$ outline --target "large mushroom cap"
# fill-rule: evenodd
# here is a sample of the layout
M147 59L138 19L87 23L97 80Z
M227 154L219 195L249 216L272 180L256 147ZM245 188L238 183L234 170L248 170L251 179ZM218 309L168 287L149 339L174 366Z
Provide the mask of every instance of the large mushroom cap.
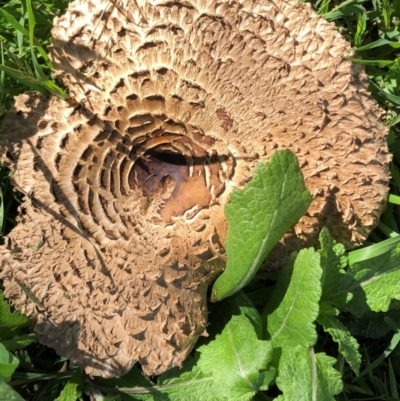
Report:
M361 245L378 220L387 193L389 156L385 142L386 129L379 119L381 113L367 92L363 70L345 59L351 48L332 26L296 0L274 1L249 0L235 1L193 0L177 1L151 0L78 0L70 4L67 14L55 21L52 55L57 76L63 80L76 104L21 94L17 99L14 111L7 114L2 126L1 148L15 171L15 185L26 194L18 225L8 237L1 251L2 274L6 294L14 306L37 320L36 331L41 341L85 368L90 375L119 376L139 360L146 374L158 374L182 362L207 325L206 290L223 263L226 222L222 211L232 188L242 186L250 179L258 162L266 161L279 148L289 148L298 156L308 187L314 198L308 212L281 243L269 260L270 266L281 265L292 250L315 243L320 227L327 226L335 238L349 247Z

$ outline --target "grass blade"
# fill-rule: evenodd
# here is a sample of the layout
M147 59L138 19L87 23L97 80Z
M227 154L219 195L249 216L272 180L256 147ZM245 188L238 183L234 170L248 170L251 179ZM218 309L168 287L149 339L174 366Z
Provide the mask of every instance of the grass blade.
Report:
M367 14L365 13L360 13L358 17L356 31L354 39L354 43L356 47L357 47L361 46L363 38L364 35L366 30L367 24Z
M382 363L391 353L396 347L398 344L400 340L400 332L398 329L397 331L393 336L390 342L390 343L385 350L375 361L370 364L369 364L368 368L361 372L358 378L360 378L366 375L371 373L373 369L374 369Z
M400 96L393 95L389 93L383 89L379 87L376 83L372 82L371 83L377 90L380 95L385 98L385 100L392 104L396 106L400 106ZM399 41L399 45L400 47L400 43Z
M400 48L400 43L398 42L390 41L386 39L380 39L378 40L363 46L359 47L358 47L355 49L357 52L362 51L369 50L374 48L383 46L388 45L394 48Z
M347 59L355 63L372 66L384 67L388 67L393 65L397 62L390 60L373 60L359 59L350 57Z
M366 247L364 248L349 252L348 255L349 264L352 265L356 263L376 257L388 252L397 246L400 241L400 235L397 236Z
M400 196L395 195L391 194L390 194L388 198L388 202L393 203L399 205L400 205Z
M2 65L0 65L0 71L4 71L5 73L26 86L35 91L37 91L44 94L48 94L48 93L42 86L40 81L33 77L29 75L23 71L16 70Z
M391 362L391 358L388 359L389 363L389 378L390 396L393 397L395 399L399 399L399 397L397 389L397 385L396 376Z
M385 29L388 30L390 26L391 21L391 17L392 11L389 3L388 0L383 0L382 5L382 15Z
M3 193L1 187L0 190L0 236L3 235L4 225L4 206Z
M5 92L5 73L4 71L0 70L0 115L2 115L5 111L5 100L6 99ZM0 48L1 64L4 65L4 53L3 42L0 38Z
M30 32L25 28L10 14L5 10L0 8L0 12L1 12L3 16L10 25L12 25L17 32L17 34L22 34L19 36L25 36L29 37L30 36ZM50 62L46 52L44 50L38 41L34 36L33 38L33 46L35 46L39 52L46 62ZM19 41L20 54L21 52L22 54L22 48L23 44L21 43L22 37Z

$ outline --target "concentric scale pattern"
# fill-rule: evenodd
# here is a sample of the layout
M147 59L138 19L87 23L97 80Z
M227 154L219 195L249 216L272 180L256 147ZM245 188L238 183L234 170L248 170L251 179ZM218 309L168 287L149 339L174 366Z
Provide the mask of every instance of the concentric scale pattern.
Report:
M297 1L222 0L154 1L134 0L78 0L71 3L65 16L55 20L51 53L57 77L63 81L71 96L70 102L24 94L16 99L15 110L7 114L1 128L0 148L15 171L15 186L26 194L17 226L8 237L0 253L5 292L13 305L35 319L38 339L85 368L88 374L109 377L123 374L138 360L147 374L157 374L182 363L199 336L207 333L206 289L223 267L226 226L223 210L232 189L248 182L258 162L266 161L279 148L290 148L297 156L314 199L307 213L276 249L267 262L268 267L281 267L291 251L315 243L320 228L326 225L334 236L349 247L360 245L374 226L382 210L387 191L389 158L385 141L386 130L379 118L381 114L367 92L363 70L344 59L351 49L332 26Z

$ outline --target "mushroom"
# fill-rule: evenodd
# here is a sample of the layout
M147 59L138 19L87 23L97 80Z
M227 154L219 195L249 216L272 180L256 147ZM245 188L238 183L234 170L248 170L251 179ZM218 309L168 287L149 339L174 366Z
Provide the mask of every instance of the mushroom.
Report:
M279 268L293 250L316 243L319 230L326 225L334 237L349 248L361 245L378 221L388 189L388 164L390 159L385 140L387 131L380 119L381 112L369 94L363 68L345 59L351 54L350 46L331 25L313 12L308 5L292 0L260 1L166 0L75 0L62 17L55 20L51 53L57 77L63 81L71 96L71 102L29 94L17 96L14 110L8 112L1 126L0 148L14 172L15 187L26 195L17 225L6 238L0 254L5 293L14 306L35 320L38 339L84 368L89 375L120 376L138 360L147 375L156 375L173 366L181 365L200 335L207 335L207 288L225 264L224 247L227 226L223 211L232 189L249 182L258 162L266 162L277 149L290 148L297 156L313 200L305 216L285 237L267 261L268 268Z

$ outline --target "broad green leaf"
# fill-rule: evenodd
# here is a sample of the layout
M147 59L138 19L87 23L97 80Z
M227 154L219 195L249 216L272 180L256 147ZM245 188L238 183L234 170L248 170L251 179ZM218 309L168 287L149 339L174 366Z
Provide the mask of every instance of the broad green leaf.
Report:
M246 316L241 315L233 317L219 336L208 344L197 349L201 354L198 364L202 371L211 373L215 380L216 384L216 393L227 396L229 400L251 400L255 393L258 392L261 386L265 386L266 369L272 357L272 347L270 342L259 340L253 326Z
M284 394L275 399L275 401L328 401L335 400L333 396L341 392L343 386L340 373L333 368L333 366L337 360L322 353L315 354L312 347L308 349L301 347L284 348L282 354L279 364L279 372L276 381L277 386Z
M359 346L358 342L351 334L347 327L342 324L335 316L321 314L317 319L318 323L322 325L323 329L331 335L333 340L338 343L339 351L344 357L347 362L356 374L358 375L361 362L361 356L358 350Z
M264 338L266 333L265 329L266 327L265 323L268 315L269 315L274 311L281 305L284 298L285 297L292 279L294 263L296 258L299 254L293 253L290 257L288 262L286 266L280 271L275 284L269 291L271 292L264 305L263 304L262 316L263 324L264 330L263 328Z
M17 311L11 313L10 307L8 303L4 298L2 293L0 291L0 340L5 340L11 338L17 329L27 324L28 320L26 316Z
M241 190L235 189L231 195L231 202L225 206L225 212L228 223L228 230L226 244L228 262L225 272L215 281L212 292L212 301L217 301L233 294L241 289L252 279L267 255L288 230L295 224L306 211L311 201L311 196L304 183L304 179L296 157L289 149L275 152L268 163L259 164L251 181Z
M318 316L319 312L319 303L322 291L321 286L321 282L322 270L320 264L320 254L311 248L301 250L294 263L292 276L289 285L281 303L276 309L271 312L268 303L263 313L263 320L274 348L279 347L286 348L294 347L298 345L305 347L311 346L315 344L317 337L314 323ZM280 287L278 282L276 296L280 298ZM274 298L275 294L271 297Z
M5 401L24 401L24 399L11 387L3 380L2 380L0 376L0 400Z
M274 376L274 370L266 370L272 357L272 348L270 342L259 340L252 324L245 315L233 316L229 322L215 339L197 349L200 354L195 364L191 369L187 369L179 376L172 377L168 374L160 376L158 385L152 391L154 400L194 401L203 400L250 401L258 391L266 389Z
M61 392L60 396L55 401L75 401L82 396L82 390L84 382L83 376L81 370L77 369L74 374L72 378L66 384Z
M260 275L259 272L256 276L257 278L251 281L248 286L247 285L243 291L251 302L255 306L262 309L268 301L273 290L274 286L270 280L266 282L263 278L264 275Z
M345 275L344 269L347 264L347 259L344 255L346 250L342 244L336 244L336 241L330 236L329 232L325 227L320 231L319 240L321 244L321 248L318 252L321 257L322 276L321 280L322 288L321 302L326 302L330 305L340 308L346 303L346 293L341 291L340 286L341 281Z
M352 297L347 306L350 312L358 316L360 316L369 310L376 312L385 312L389 310L390 302L395 299L400 301L400 243L396 248L380 256L350 265L342 284L344 290L352 293Z
M11 377L17 367L18 367L19 363L18 359L12 354L0 343L0 377L2 377L7 383Z
M240 291L234 295L236 296L229 298L234 300L240 311L243 314L249 319L252 324L259 339L263 338L262 337L262 332L263 328L261 315L248 298L243 291Z
M32 334L27 334L14 337L8 340L6 340L2 341L2 343L6 349L12 352L18 349L22 349L35 342L37 342L37 338L35 334L31 333Z
M178 369L173 369L172 376L166 375L161 375L158 380L159 385L150 388L154 401L168 401L172 400L177 401L195 401L203 399L206 395L206 399L212 400L229 401L228 397L217 398L217 393L215 390L215 383L212 376L201 371L197 365L189 369L185 366L188 363L185 361L184 366L184 371L180 373Z

